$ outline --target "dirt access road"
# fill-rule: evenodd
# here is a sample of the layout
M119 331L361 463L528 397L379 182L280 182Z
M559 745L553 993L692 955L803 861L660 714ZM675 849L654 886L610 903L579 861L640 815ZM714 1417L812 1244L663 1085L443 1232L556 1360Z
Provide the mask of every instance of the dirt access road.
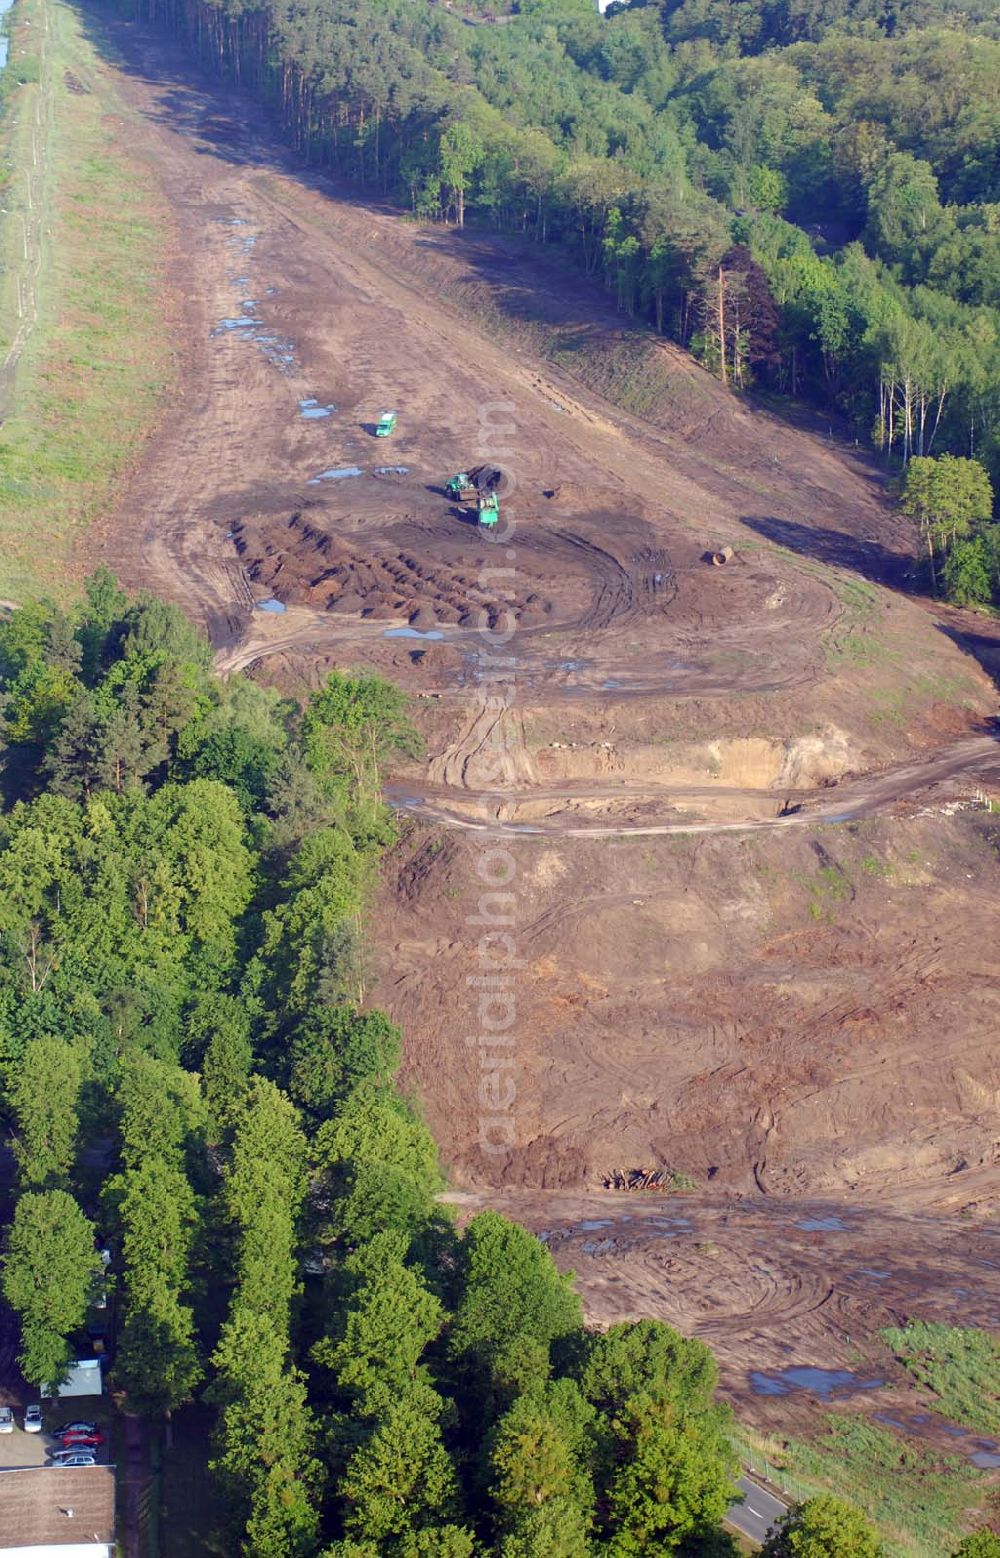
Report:
M617 690L765 690L809 678L817 651L812 639L840 610L828 586L808 574L775 568L762 545L724 587L703 578L704 531L733 531L764 470L780 472L771 453L758 451L738 486L688 448L677 465L664 466L662 439L560 380L543 378L535 366L440 306L402 269L402 258L423 260L427 242L390 216L330 198L285 172L282 154L244 128L246 103L195 84L175 52L133 28L114 25L130 73L125 90L137 109L134 132L170 197L179 230L174 283L186 299L182 390L127 497L127 510L142 517L129 536L116 526L107 542L124 574L184 602L209 622L218 643L240 639L239 662L287 645L289 624L251 622L250 603L273 587L300 610L294 638L299 651L366 635L366 654L376 653L377 623L402 625L420 604L446 629L454 617L503 606L523 629L523 689L602 691L604 664L573 666L582 644L594 646L623 680ZM432 491L453 468L498 445L517 496L517 587L504 593L479 586L483 547L472 526ZM802 479L789 486L788 512L805 516L812 488L823 489L825 510L885 524L868 471L846 465L801 435L785 432ZM640 676L615 660L615 635L651 621ZM402 411L399 434L386 445L370 439L371 424L390 398ZM759 440L748 413L734 414L748 455ZM353 466L363 475L316 483L322 471ZM700 665L675 663L702 639ZM699 437L709 417L696 407ZM727 513L714 492L728 490Z
M625 781L583 784L567 782L550 790L538 783L521 791L504 784L472 801L479 814L468 815L459 809L473 787L439 785L415 798L401 785L389 785L387 793L400 810L440 825L488 834L572 838L644 837L752 832L764 829L811 829L822 823L844 823L872 814L901 799L972 774L981 782L1000 782L1000 755L995 734L956 741L934 756L812 792L798 792L779 800L772 791L738 788L630 785ZM721 799L745 813L740 821L682 820L648 822L633 821L574 825L567 818L584 802L593 807L613 799L630 801L642 796L674 809L691 802ZM545 804L552 808L544 822L517 821L518 808L525 806L534 814ZM745 814L756 801L772 814L755 820ZM454 800L454 789L460 790L460 800Z
M764 1419L774 1402L747 1383L751 1362L831 1366L844 1356L842 1306L818 1292L848 1286L854 1336L920 1304L927 1266L952 1236L956 1208L986 1212L1000 1082L994 1057L998 1010L987 953L997 940L995 849L940 808L991 767L994 691L943 621L866 579L899 576L902 540L865 462L734 402L672 347L651 348L665 388L649 421L623 413L537 357L543 333L572 325L600 355L619 341L620 323L598 294L513 246L419 229L296 174L255 107L198 79L170 44L115 22L134 139L169 198L178 228L171 287L183 304L180 391L99 543L123 580L173 598L209 627L223 669L251 668L289 688L315 683L332 664L374 664L420 696L430 762L394 779L396 797L449 829L408 835L391 864L377 922L384 971L377 995L406 1029L406 1081L420 1093L455 1180L551 1234L558 1259L571 1258L593 1317L650 1312L696 1327L714 1307L729 1318L711 1331L731 1392ZM546 827L546 836L506 836L519 870L519 1142L499 1159L478 1151L478 1076L466 1040L479 933L469 919L480 886L473 826ZM600 1169L655 1158L722 1187L711 1225L728 1216L721 1261L711 1239L685 1240L684 1302L661 1238L619 1238L599 1256L575 1248L580 1223L604 1216ZM872 1272L892 1269L894 1298L834 1240L809 1252L785 1236L800 1198L871 1202ZM452 471L491 456L508 472L516 531L491 548L439 490ZM946 1313L974 1320L982 1305L957 1282ZM386 406L401 411L398 434L376 444L371 425ZM897 824L898 799L933 782L940 788ZM737 548L733 565L711 570L702 553L721 541ZM504 628L501 698L491 701L498 649ZM755 1343L766 1310L774 1317L768 1349ZM547 1199L561 1185L577 1197L570 1207ZM776 815L817 795L816 812ZM801 1409L798 1396L782 1398L785 1424ZM275 595L287 609L271 616L257 604ZM812 830L845 814L846 828Z
M439 240L303 182L274 143L244 126L263 122L242 100L200 83L175 50L153 35L115 22L136 117L130 128L169 197L178 227L173 285L184 300L181 391L104 538L105 551L128 583L156 589L205 621L228 671L272 659L279 679L296 680L329 663L361 659L382 666L415 690L438 690L480 726L496 648L480 628L506 639L505 702L522 706L734 699L802 706L810 689L822 713L831 643L854 631L836 577L757 538L775 529L786 541L822 514L823 555L879 554L889 572L899 569L899 528L884 509L872 470L809 436L735 404L668 347L673 396L667 426L632 419L436 301L424 281L449 282L449 267L489 275L490 253L438 252ZM492 549L439 493L444 475L498 451L512 495L506 509L517 529ZM928 633L918 606L879 602L899 638L921 626L932 672L953 672L963 657ZM479 782L461 722L429 777L459 790ZM513 718L477 745L511 753L503 781L538 780ZM385 445L370 438L373 421L389 400L402 409L399 434ZM705 546L722 539L739 545L726 571L705 568ZM594 297L567 284L566 309L595 311ZM276 593L288 609L272 617L254 610L255 602ZM454 820L438 790L426 792L436 821ZM739 805L739 785L725 820L753 820L754 810ZM977 704L985 713L991 697L980 683ZM966 747L956 749L956 773L966 765ZM852 688L836 693L840 716Z

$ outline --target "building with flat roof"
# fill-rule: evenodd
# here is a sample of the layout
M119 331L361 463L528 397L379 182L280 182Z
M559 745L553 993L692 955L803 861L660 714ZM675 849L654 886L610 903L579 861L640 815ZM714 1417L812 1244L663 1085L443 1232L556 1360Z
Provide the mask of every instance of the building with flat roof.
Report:
M71 1397L100 1396L103 1392L103 1378L100 1357L85 1359L69 1363L65 1380L56 1388L42 1392L44 1397L62 1399Z
M113 1466L99 1465L91 1467L62 1467L44 1466L0 1470L0 1544L0 1558L114 1558L115 1478Z

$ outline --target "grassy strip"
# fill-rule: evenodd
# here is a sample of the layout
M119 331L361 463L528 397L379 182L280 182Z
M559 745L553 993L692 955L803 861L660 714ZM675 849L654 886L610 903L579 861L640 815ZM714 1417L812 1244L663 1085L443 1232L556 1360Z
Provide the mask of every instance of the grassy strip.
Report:
M927 1554L951 1552L963 1530L972 1524L983 1495L983 1478L961 1458L942 1454L931 1446L913 1442L879 1426L860 1414L829 1414L823 1431L814 1441L790 1444L791 1457L799 1474L850 1499L874 1519L882 1530L890 1558L927 1558Z
M44 43L40 29L35 25L40 9L36 0L21 0L21 4L5 15L3 30L9 41L8 65L0 74L0 256L0 361L5 361L19 322L18 295L27 262L25 224L29 213L30 197L28 185L34 171L36 187L42 183L33 152L33 128L36 124ZM9 412L9 396L4 388L5 409Z
M945 1415L967 1428L989 1434L1000 1434L1000 1342L992 1333L972 1328L955 1328L940 1324L915 1322L903 1328L889 1328L879 1334L917 1381L935 1394Z
M37 315L7 392L6 418L0 433L0 597L19 600L41 589L58 597L70 593L74 580L74 547L84 526L109 503L113 488L149 430L171 369L159 262L167 237L167 214L157 201L146 167L129 150L122 104L76 13L60 0L21 0L13 28L11 60L39 77L8 87L1 136L9 172L0 242L4 273L0 335L8 347L17 329L17 278L38 262Z
M858 1413L827 1413L820 1432L808 1442L767 1439L743 1429L739 1450L746 1464L760 1475L767 1475L793 1502L827 1490L859 1507L878 1525L888 1558L926 1558L951 1552L965 1530L976 1524L987 1487L985 1478L963 1459L940 1453L935 1447L903 1438Z

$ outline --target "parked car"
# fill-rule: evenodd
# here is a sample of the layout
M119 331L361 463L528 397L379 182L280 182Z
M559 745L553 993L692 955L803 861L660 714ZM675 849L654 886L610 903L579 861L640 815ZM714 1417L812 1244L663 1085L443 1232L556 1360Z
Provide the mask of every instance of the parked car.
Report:
M12 1433L14 1428L14 1416L11 1407L0 1407L0 1433L7 1434Z
M40 1433L42 1429L42 1415L41 1406L37 1404L31 1404L25 1408L24 1425L25 1431L29 1433Z
M88 1326L86 1332L93 1354L100 1356L108 1356L109 1334L109 1328L107 1320L98 1319Z
M74 1467L93 1466L97 1464L96 1457L92 1452L82 1450L70 1452L58 1452L53 1458L53 1464L59 1467Z
M70 1433L93 1433L98 1431L98 1426L95 1422L82 1420L78 1420L56 1426L52 1431L57 1438Z
M77 1432L65 1433L59 1436L64 1450L74 1447L85 1448L98 1448L103 1442L103 1436L101 1432L96 1430L92 1432Z

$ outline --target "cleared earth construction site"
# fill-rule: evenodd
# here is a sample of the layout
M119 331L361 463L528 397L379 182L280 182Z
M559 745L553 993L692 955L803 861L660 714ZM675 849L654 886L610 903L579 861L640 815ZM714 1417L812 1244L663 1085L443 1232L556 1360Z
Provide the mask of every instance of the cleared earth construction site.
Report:
M545 1235L558 1262L573 1267L594 1320L653 1314L707 1338L746 1421L788 1433L833 1401L912 1424L917 1395L878 1337L903 1317L997 1325L996 1207L998 858L995 627L913 594L907 576L913 541L891 509L884 470L822 427L794 426L726 391L673 345L629 331L606 296L516 239L424 227L302 171L241 98L198 76L171 44L134 24L112 24L133 139L171 205L178 258L167 280L179 323L177 392L98 540L122 581L172 598L209 628L222 670L243 670L291 693L319 684L332 667L375 667L410 692L427 753L385 776L402 828L372 916L377 971L371 994L404 1027L406 1080L435 1131L460 1210L496 1205ZM477 1025L484 966L479 904L494 858L514 905L505 932L515 1009L507 1086L494 1081L487 1110ZM498 467L499 524L491 527L448 481L486 463ZM655 388L641 417L609 365L619 361ZM375 438L385 406L397 408L394 427ZM483 1136L483 1110L510 1123Z

